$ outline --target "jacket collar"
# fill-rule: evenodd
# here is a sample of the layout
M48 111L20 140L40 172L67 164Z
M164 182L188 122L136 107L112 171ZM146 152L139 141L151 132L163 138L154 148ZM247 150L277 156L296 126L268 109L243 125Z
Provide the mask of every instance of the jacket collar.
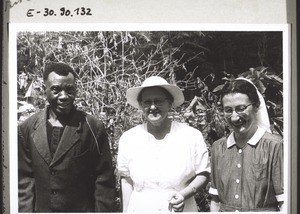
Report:
M82 117L80 112L75 109L71 112L70 119L66 123L63 133L56 151L53 157L51 156L47 138L47 122L48 118L49 106L47 106L41 113L41 114L36 121L33 127L33 131L32 136L35 145L38 151L42 157L46 162L50 166L54 164L66 154L73 146L75 144L79 141L80 137L80 133L82 132L83 122Z

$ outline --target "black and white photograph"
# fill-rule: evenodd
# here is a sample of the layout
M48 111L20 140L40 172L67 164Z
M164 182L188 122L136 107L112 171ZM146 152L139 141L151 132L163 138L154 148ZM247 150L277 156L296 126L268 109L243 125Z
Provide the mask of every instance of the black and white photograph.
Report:
M79 26L71 24L34 24L28 25L10 24L9 49L10 131L10 208L12 213L53 212L79 213L110 212L120 213L219 212L287 212L290 192L288 183L290 138L289 117L290 99L289 30L287 25L180 25L147 24L141 25L112 25L88 24Z

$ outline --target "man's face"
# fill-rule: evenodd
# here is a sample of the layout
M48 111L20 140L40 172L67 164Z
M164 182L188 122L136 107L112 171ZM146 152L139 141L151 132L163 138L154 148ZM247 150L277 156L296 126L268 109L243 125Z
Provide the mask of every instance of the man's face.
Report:
M66 76L60 75L54 72L51 72L48 77L45 83L46 87L46 93L47 99L50 105L51 110L57 115L59 116L63 116L68 115L72 108L73 108L73 104L75 99L76 93L75 79L72 73L70 73Z

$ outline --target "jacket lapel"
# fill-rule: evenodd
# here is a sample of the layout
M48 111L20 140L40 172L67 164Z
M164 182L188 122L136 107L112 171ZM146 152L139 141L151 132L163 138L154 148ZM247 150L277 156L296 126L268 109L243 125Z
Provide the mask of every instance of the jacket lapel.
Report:
M47 109L46 109L41 112L41 117L36 117L38 118L34 125L33 126L33 132L31 135L34 142L34 144L37 149L39 153L48 165L50 165L52 157L51 156L47 138L47 130L46 125L47 119Z
M81 123L79 118L78 117L78 113L79 112L75 111L76 113L72 117L71 121L69 125L68 124L66 125L56 151L53 157L52 161L50 165L52 165L56 162L70 150L73 146L75 144L80 140L80 133L82 130L82 123Z

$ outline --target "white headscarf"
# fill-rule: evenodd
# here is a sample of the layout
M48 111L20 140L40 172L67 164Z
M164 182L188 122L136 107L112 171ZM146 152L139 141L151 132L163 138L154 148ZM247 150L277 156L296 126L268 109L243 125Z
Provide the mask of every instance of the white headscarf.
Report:
M270 126L269 118L265 101L262 95L259 91L257 87L248 79L241 77L239 77L235 79L238 80L244 80L250 83L256 88L257 94L258 96L260 101L260 105L256 114L256 117L258 126L263 127L267 129L267 131L271 133Z

